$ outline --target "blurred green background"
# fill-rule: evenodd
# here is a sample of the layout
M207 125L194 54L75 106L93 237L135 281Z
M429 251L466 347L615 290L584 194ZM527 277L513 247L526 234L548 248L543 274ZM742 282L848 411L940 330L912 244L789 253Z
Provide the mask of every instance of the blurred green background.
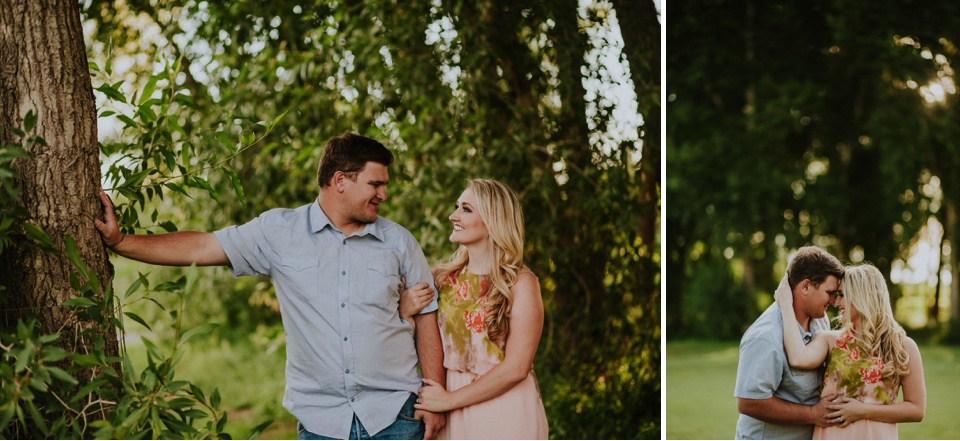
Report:
M923 423L901 425L901 437L937 438L958 433L960 423L942 413L957 406L948 399L960 390L949 374L960 338L960 262L952 247L959 243L957 211L960 195L960 113L954 65L960 55L960 5L950 2L764 1L680 1L670 2L666 58L666 225L664 271L670 276L665 288L667 435L672 438L732 438L737 414L733 395L737 342L744 331L766 307L793 251L805 245L821 246L848 264L873 263L888 278L896 318L921 345L927 370L928 412Z

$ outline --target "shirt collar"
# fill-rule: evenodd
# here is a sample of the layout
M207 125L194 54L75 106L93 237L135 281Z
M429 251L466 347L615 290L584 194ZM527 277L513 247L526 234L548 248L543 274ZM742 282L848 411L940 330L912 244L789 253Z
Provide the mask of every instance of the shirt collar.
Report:
M307 208L312 232L317 233L329 226L330 228L338 231L319 205L319 198ZM381 218L379 215L376 221L365 225L364 229L358 233L353 235L360 236L370 235L384 242L383 232L381 226Z
M802 326L801 327L798 322L798 324L797 325L800 331L804 344L809 344L813 337L812 326L812 322L811 325L811 331L809 332L804 330Z

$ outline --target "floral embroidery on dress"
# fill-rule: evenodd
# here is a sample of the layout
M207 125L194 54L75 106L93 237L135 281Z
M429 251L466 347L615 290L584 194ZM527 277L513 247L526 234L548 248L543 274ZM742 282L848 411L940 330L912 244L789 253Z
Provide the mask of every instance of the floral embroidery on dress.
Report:
M488 313L486 300L490 285L490 281L474 274L463 272L459 274L452 274L439 289L440 294L438 318L444 349L445 368L469 371L481 375L503 359L503 348L489 339L484 321Z
M476 333L482 333L485 331L484 322L485 314L483 309L478 309L474 311L464 311L464 319L466 323L467 328Z
M889 405L896 396L900 385L891 378L883 378L883 371L886 363L878 357L865 353L859 342L854 339L851 333L847 331L837 339L835 347L830 351L824 381L824 388L828 385L835 386L837 391L848 397L857 399L866 402L875 402Z
M859 371L863 380L865 384L876 384L882 382L882 369L883 371L882 360L880 364L867 369L860 366Z
M469 295L470 285L468 281L464 281L459 284L457 292L458 304L460 300L466 300Z

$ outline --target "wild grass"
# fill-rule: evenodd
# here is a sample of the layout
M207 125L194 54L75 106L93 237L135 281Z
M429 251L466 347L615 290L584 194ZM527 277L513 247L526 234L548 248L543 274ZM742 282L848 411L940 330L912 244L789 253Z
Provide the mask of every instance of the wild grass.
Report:
M229 341L211 336L203 340L199 339L192 341L186 354L177 365L177 379L193 382L209 394L217 387L222 397L222 407L228 411L228 423L225 430L235 439L247 439L252 428L268 420L274 421L261 435L259 439L297 439L296 427L297 421L282 405L285 382L284 370L285 352L282 345L274 350L249 340ZM134 362L134 370L141 370L146 364L146 349L135 341L128 341L128 350Z

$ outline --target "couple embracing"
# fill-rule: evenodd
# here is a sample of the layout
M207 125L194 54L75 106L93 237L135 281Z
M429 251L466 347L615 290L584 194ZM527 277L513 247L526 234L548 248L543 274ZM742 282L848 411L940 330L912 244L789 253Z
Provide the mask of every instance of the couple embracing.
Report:
M748 329L741 340L735 393L739 415L736 430L736 439L898 439L897 423L922 421L926 399L921 356L917 345L895 320L885 279L877 268L867 264L845 267L833 256L818 247L804 247L797 252L775 294L776 301ZM839 328L833 331L825 313L830 304L840 309ZM902 389L903 401L896 401Z

